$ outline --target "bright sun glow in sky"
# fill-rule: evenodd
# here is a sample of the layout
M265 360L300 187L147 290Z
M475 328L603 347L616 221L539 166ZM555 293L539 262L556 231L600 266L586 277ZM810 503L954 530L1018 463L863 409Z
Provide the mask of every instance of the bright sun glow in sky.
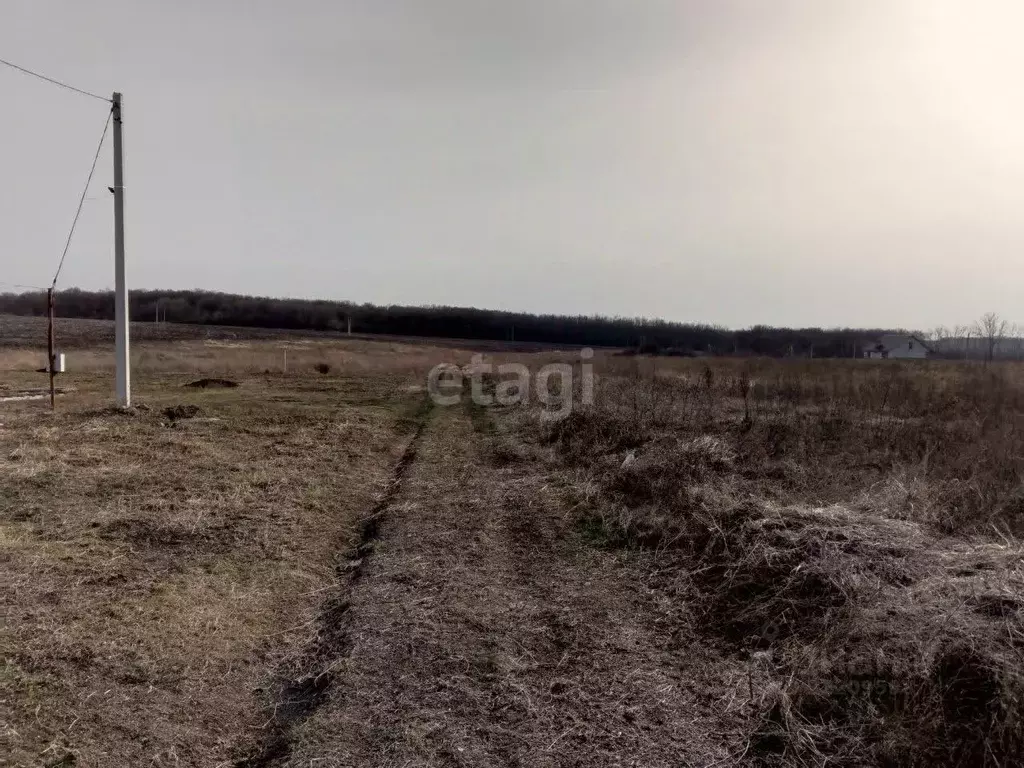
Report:
M452 304L551 312L641 315L726 324L853 325L920 327L967 322L990 310L1024 321L1018 286L1024 279L1024 45L1024 5L1010 0L603 0L298 0L292 3L8 0L0 32L0 56L103 94L125 93L129 283L138 287L192 288L389 303ZM103 123L104 106L2 68L0 72L0 178L0 282L43 285L51 279ZM112 284L110 158L107 146L61 284L106 288Z

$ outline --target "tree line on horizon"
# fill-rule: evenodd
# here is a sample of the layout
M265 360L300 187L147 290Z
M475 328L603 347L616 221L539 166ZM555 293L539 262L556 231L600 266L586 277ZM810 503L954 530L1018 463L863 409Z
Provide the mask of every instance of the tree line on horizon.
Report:
M502 341L521 343L625 348L649 354L690 355L750 355L780 357L860 357L863 345L893 329L862 329L782 328L760 325L738 331L710 324L674 322L656 319L574 315L538 314L449 306L388 306L337 301L260 297L195 290L132 290L129 299L129 312L132 322L160 322L257 328ZM57 313L59 317L110 320L114 318L114 292L68 289L57 294ZM44 316L47 310L45 292L0 293L0 313L27 316Z

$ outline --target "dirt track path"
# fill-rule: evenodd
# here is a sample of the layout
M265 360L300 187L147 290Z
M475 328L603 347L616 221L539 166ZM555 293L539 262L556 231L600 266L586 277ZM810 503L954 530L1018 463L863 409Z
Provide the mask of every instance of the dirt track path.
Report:
M331 661L337 671L325 701L290 732L290 748L272 764L295 766L668 766L729 764L738 739L729 722L730 694L721 663L671 636L654 597L637 587L625 563L582 544L574 533L566 531L556 495L539 468L522 465L498 469L481 459L481 437L462 408L437 409L423 434L398 490L376 527L374 551L363 560L348 601L346 657Z

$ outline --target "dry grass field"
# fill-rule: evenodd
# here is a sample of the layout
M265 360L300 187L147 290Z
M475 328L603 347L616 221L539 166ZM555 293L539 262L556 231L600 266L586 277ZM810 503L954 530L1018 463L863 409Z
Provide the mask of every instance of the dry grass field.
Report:
M210 765L246 748L247 728L263 725L279 679L308 634L322 602L339 587L334 567L392 477L392 471L414 429L421 398L407 388L423 379L416 366L421 352L391 346L296 344L288 346L290 373L280 373L282 347L250 342L231 345L210 341L138 344L133 351L137 407L124 414L111 408L110 350L84 349L68 356L73 371L62 378L56 413L40 400L0 402L0 524L4 612L0 763L7 765ZM44 375L31 372L39 355L21 349L0 351L0 394L42 386ZM238 388L193 388L185 385L203 376L232 377ZM313 366L327 361L335 370L321 375ZM276 360L278 372L263 373Z
M560 420L544 419L545 407L478 404L434 405L423 390L428 369L442 361L469 368L471 352L456 345L174 329L172 337L142 337L133 349L136 409L113 410L109 327L64 322L75 343L55 413L41 400L0 401L0 551L4 623L0 637L0 764L15 766L681 766L1010 766L1022 754L1024 555L1024 367L852 361L652 360L598 353L596 399ZM0 397L43 386L33 326L1 323ZM574 352L492 352L486 358L538 367L557 360L580 363ZM229 379L238 387L188 387L200 379ZM484 391L494 393L495 377L481 377Z
M716 647L723 661L744 662L748 687L738 700L746 734L729 758L763 765L1002 766L1018 764L1024 751L1024 550L1018 538L1024 529L1024 369L1017 365L978 367L938 363L725 360L656 366L653 361L635 361L607 371L598 404L557 423L533 425L533 444L552 450L567 479L567 501L579 530L599 549L628 553L646 574L635 585L661 595L686 646ZM511 434L529 434L520 423Z

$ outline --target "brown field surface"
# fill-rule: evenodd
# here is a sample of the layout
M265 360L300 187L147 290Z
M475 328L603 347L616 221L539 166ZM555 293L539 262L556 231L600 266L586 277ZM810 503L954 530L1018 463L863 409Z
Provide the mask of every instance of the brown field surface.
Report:
M131 322L130 337L139 343L201 340L232 342L275 341L321 342L363 340L410 345L502 352L539 352L576 346L531 342L514 342L396 336L373 334L348 334L330 331L317 332L301 330L170 323ZM89 349L99 345L112 345L114 341L114 325L111 321L74 318L62 318L58 315L54 323L56 344L61 349ZM47 319L41 316L21 316L0 314L0 338L5 348L46 349Z
M579 353L489 348L485 361L573 365L573 382L552 393L574 404L555 420L551 404L473 403L471 349L442 343L156 326L137 332L133 352L134 409L113 410L110 325L61 321L69 365L54 412L45 400L0 400L0 558L3 586L0 764L15 766L436 766L1016 765L1022 743L1024 460L1024 370L1019 366L849 361L651 360L597 352L594 403L585 404ZM0 398L41 388L39 320L1 319ZM427 370L441 361L461 366L468 379L458 405L436 406L424 391ZM478 390L493 397L504 377L480 375ZM237 388L186 386L202 378L231 380Z
M69 354L73 371L62 378L56 413L43 401L0 403L0 533L4 573L3 714L0 754L12 765L39 765L72 754L84 765L210 764L214 756L229 757L245 730L266 720L258 694L309 630L320 603L337 585L334 562L391 478L392 468L415 426L417 401L405 389L416 355L393 363L351 350L293 350L293 374L255 375L260 349L212 346L206 341L134 347L136 408L124 413L113 409L108 349ZM42 374L7 369L0 392L42 385ZM231 376L240 382L237 389L195 389L183 386L200 374ZM310 367L328 357L350 372L321 376ZM8 369L24 359L21 351L0 353Z

